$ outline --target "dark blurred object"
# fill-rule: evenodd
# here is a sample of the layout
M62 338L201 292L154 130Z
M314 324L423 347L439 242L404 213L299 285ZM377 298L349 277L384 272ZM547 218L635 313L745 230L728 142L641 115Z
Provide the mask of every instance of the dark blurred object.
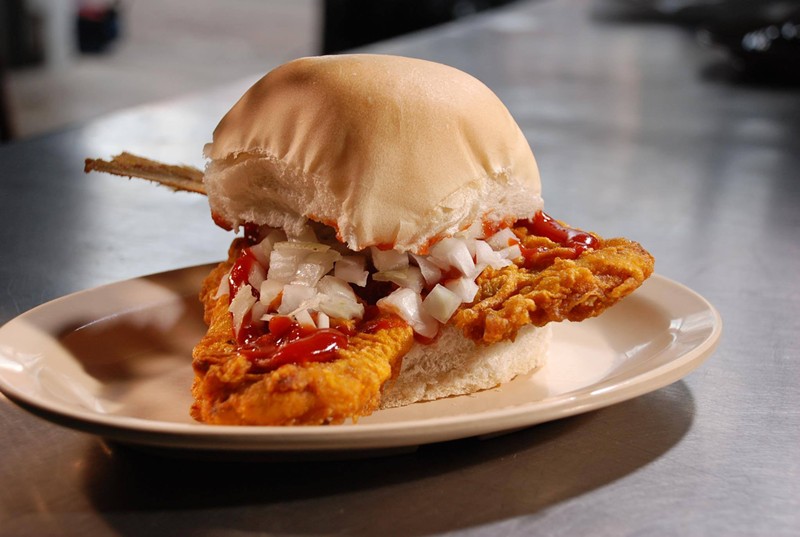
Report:
M120 7L118 2L103 3L87 2L81 5L78 14L77 26L79 51L83 53L99 53L105 51L111 43L119 37L120 29Z
M41 42L37 37L41 29L40 21L33 16L27 9L23 0L1 0L0 5L0 143L7 142L14 138L14 124L9 99L7 82L6 77L9 68L23 66L42 61L43 53Z
M13 139L15 133L12 118L11 108L8 96L6 77L6 66L2 55L0 55L0 143L4 143Z
M513 2L514 0L324 0L322 54L330 54L357 47L451 21L461 17Z
M4 59L6 68L21 67L41 63L44 58L44 52L42 36L43 26L40 16L36 12L29 10L26 0L0 0L0 58Z
M669 23L683 26L696 31L701 44L722 48L731 60L732 67L753 81L776 82L800 82L800 0L605 0L594 14L606 20L645 21Z
M740 69L749 77L772 81L800 82L800 1L761 2L747 10L725 14L703 24L698 33L701 42L724 48Z

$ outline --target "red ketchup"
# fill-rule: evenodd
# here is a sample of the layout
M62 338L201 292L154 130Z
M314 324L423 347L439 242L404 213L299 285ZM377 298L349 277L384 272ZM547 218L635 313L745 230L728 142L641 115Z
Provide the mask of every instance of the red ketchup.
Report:
M531 235L544 237L560 245L562 248L551 250L524 247L520 245L523 256L526 260L526 267L535 269L539 265L546 266L555 258L575 259L587 250L598 248L599 240L593 235L584 231L564 226L542 211L538 211L532 219L520 220L514 225L525 227Z
M245 316L236 338L240 346L240 350L252 363L251 371L255 373L266 372L288 363L300 363L328 361L334 359L338 350L347 347L348 337L343 331L333 328L321 329L302 327L287 316L274 316L268 323L252 318L252 312L248 312ZM229 295L232 299L243 285L248 283L250 273L256 265L257 261L251 250L247 248L242 251L231 269L229 276ZM259 299L259 290L253 289L253 295Z
M256 373L267 372L289 363L300 364L304 363L329 361L335 358L338 350L348 347L348 336L336 329L320 329L304 327L294 322L289 317L274 317L269 324L270 330L240 350L252 363L251 372Z
M230 294L229 295L232 300L235 297L238 291L243 285L248 284L250 274L258 262L250 249L248 247L242 251L232 267L228 277L229 279ZM258 297L258 289L253 289L254 296Z

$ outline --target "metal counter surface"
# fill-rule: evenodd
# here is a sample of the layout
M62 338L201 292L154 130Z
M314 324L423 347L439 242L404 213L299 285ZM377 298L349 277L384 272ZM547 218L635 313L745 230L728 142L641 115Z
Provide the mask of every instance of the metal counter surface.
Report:
M449 442L390 457L343 461L281 463L171 458L113 444L48 423L0 397L0 535L172 535L315 534L416 535L800 535L800 97L798 89L741 84L723 75L718 53L700 48L689 33L671 26L611 22L594 16L595 4L580 0L523 3L373 47L369 51L423 57L461 67L486 82L505 102L529 138L540 166L548 213L606 236L625 235L644 243L657 258L657 271L698 291L720 310L726 327L719 349L700 369L664 389L606 409L490 439ZM205 199L133 181L82 173L84 156L108 156L124 149L165 161L202 165L201 150L218 119L252 80L173 101L130 110L60 133L0 148L0 322L67 293L145 274L217 260L231 238L211 224Z

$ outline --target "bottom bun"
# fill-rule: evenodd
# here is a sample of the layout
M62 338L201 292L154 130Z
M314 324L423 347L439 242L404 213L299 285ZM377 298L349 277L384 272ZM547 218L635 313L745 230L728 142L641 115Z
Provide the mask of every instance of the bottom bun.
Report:
M487 345L478 345L453 327L446 327L434 343L426 345L416 344L403 359L401 370L397 378L383 386L380 408L385 409L452 396L468 394L495 387L511 380L518 375L529 373L544 364L549 346L551 331L548 325L542 328L529 326L519 331L515 341L508 341Z

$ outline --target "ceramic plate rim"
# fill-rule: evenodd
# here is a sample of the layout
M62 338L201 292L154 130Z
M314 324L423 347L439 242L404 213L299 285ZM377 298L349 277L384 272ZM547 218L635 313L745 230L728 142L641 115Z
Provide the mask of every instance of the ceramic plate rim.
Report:
M146 446L195 450L251 451L337 451L396 448L491 434L532 426L541 423L594 410L642 395L675 382L700 365L717 347L722 330L722 320L718 311L703 297L684 285L655 273L636 293L641 297L659 286L666 286L683 297L695 301L710 320L711 332L701 341L664 364L634 375L615 380L613 375L583 389L510 407L436 418L426 418L387 423L347 424L332 426L277 427L271 426L225 426L171 422L92 412L84 409L65 408L17 389L6 380L0 367L0 391L23 408L45 419L61 425L114 440ZM205 271L210 265L200 265L105 285L67 295L36 307L18 316L0 327L0 347L19 324L54 306L88 298L94 293L109 292L138 280L193 270Z

